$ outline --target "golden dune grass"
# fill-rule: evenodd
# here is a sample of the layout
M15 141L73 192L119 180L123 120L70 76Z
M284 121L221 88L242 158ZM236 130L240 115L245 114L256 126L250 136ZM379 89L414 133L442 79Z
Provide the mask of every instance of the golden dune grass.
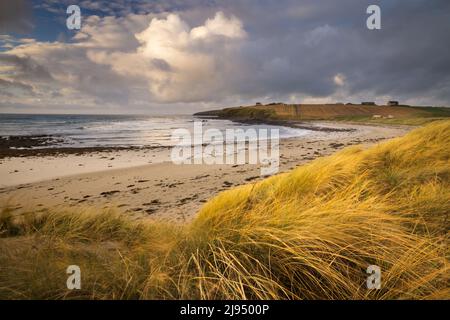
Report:
M430 124L407 135L365 150L360 147L349 148L329 157L319 159L292 171L257 183L236 188L222 193L207 203L190 225L177 225L158 222L136 221L114 212L72 211L33 212L19 216L7 209L2 210L0 221L0 298L13 299L33 298L54 299L68 298L102 299L449 299L448 273L448 214L450 207L450 120ZM73 264L80 265L82 274L82 290L69 291L66 287L66 267ZM366 268L370 265L380 266L382 273L381 290L367 290L366 285Z

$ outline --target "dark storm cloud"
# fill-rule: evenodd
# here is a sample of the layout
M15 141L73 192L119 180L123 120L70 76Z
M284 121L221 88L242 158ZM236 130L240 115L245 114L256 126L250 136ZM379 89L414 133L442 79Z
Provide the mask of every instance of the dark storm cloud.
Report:
M360 53L351 55L358 63L353 65L351 60L346 66L348 72L355 80L351 85L352 92L368 89L372 89L376 95L384 94L388 95L415 96L430 93L446 101L450 100L450 86L439 88L450 81L450 43L447 39L450 31L450 2L446 1L395 1L390 4L389 10L385 12L382 19L383 27L380 32L372 32L368 30L364 30L355 36ZM387 2L382 2L382 6Z
M373 99L380 95L399 96L405 98L426 95L439 101L450 102L450 89L447 85L450 81L450 43L447 38L450 31L450 2L445 0L425 1L356 1L346 0L337 2L338 1L268 1L258 2L258 6L248 6L248 2L234 3L228 8L245 22L246 30L251 34L252 42L246 46L244 55L246 64L251 66L254 83L242 86L243 91L260 89L257 93L276 96L293 93L316 96L324 96L332 94L338 88L331 79L338 73L345 75L347 88L350 94L357 94L363 92L372 92ZM366 28L366 9L369 4L377 4L381 7L382 19L382 29L373 31ZM263 72L269 63L270 68Z
M2 0L0 3L0 34L17 33L25 33L30 32L33 26L31 15L31 2L24 0Z

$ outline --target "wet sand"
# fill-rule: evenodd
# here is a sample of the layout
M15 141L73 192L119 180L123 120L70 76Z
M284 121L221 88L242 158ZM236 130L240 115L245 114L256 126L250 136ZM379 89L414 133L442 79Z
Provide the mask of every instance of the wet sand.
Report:
M182 222L189 221L207 200L224 190L263 179L260 175L260 165L175 165L170 160L170 150L166 148L125 150L117 149L66 154L62 152L42 155L22 155L18 157L5 157L0 160L0 205L13 207L18 212L48 208L74 208L78 207L111 208L141 218L151 218ZM303 137L280 140L280 173L284 172L317 158L331 154L350 145L371 145L380 141L403 135L413 128L406 127L375 126L320 122L319 126L344 129L336 132L318 131Z

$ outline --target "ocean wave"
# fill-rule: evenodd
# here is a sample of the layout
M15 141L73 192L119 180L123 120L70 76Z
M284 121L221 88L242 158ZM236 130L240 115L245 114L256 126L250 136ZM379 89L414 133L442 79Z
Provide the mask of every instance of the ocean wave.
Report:
M169 146L173 145L171 138L174 130L183 128L193 132L193 123L199 119L184 116L180 117L144 117L122 116L93 116L35 115L19 116L9 115L0 118L0 136L7 136L42 135L57 136L62 138L53 145L60 147L82 147L135 146L151 146L158 145ZM225 129L235 129L240 128L247 130L252 127L256 129L279 129L280 138L288 138L310 134L308 130L276 126L254 125L245 125L226 120L214 119L202 121L203 133L207 130L213 128L218 129L225 134Z

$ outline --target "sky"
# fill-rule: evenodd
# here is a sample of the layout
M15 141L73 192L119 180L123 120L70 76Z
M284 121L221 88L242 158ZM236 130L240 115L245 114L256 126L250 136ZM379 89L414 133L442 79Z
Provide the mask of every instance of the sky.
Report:
M225 107L275 102L296 103L319 103L375 101L380 104L392 99L411 105L450 106L450 0L229 0L116 0L58 0L27 1L23 0L0 0L0 113L84 113L183 114ZM81 30L69 30L66 25L68 5L78 5L81 10ZM368 6L374 4L381 8L381 30L369 30L366 25Z

